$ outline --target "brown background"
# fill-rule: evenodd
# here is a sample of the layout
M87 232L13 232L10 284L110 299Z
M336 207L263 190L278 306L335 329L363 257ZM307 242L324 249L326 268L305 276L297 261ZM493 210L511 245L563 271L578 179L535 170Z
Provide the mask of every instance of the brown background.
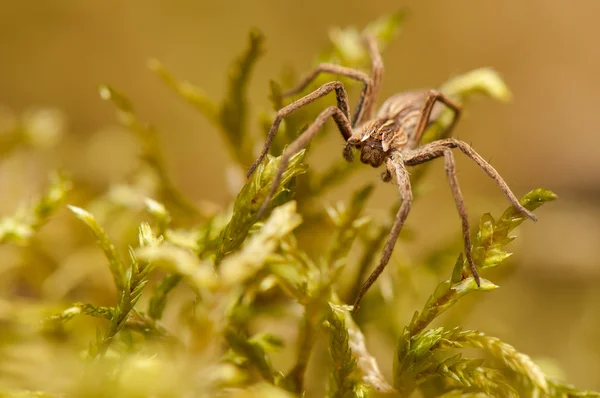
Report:
M492 3L475 0L413 2L340 0L330 1L176 1L158 0L102 1L0 0L0 104L18 113L32 106L53 106L68 114L68 148L47 157L47 161L73 169L82 177L100 186L131 169L133 162L127 155L135 149L135 141L108 128L116 123L113 108L98 98L96 85L107 82L131 96L142 118L152 122L160 131L172 177L189 197L226 204L232 194L222 182L229 156L218 134L202 117L171 94L144 65L149 56L158 58L177 75L190 80L218 99L224 95L226 69L231 61L244 47L249 28L258 26L266 35L268 52L257 66L251 87L251 101L257 109L267 109L268 80L289 64L301 71L309 69L331 26L361 25L407 4L412 11L400 37L387 49L383 96L408 88L435 86L450 76L484 65L497 68L513 91L514 100L508 105L481 98L470 105L456 135L469 142L502 173L518 196L539 185L554 190L562 199L541 209L539 224L526 223L518 232L522 237L514 247L520 270L479 308L486 321L471 320L469 325L500 336L537 359L556 360L570 381L581 387L600 388L599 304L600 262L600 143L598 93L600 87L599 2L591 0L574 2L510 0ZM440 165L433 167L428 178L430 192L415 208L410 224L431 240L458 235L458 220ZM508 206L500 191L474 166L460 158L460 177L473 218L488 210L498 211ZM0 204L3 213L14 208L17 199L30 192L13 182L25 170L2 166L0 177L3 199ZM395 192L392 187L381 187L369 211L376 214ZM377 175L367 171L352 181L359 184ZM416 228L434 216L436 228ZM352 187L335 192L338 198Z

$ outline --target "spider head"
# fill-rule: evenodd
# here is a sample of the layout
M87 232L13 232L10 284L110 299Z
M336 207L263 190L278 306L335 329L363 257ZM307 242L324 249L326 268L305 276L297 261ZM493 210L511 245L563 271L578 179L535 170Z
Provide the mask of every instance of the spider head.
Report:
M374 167L378 167L382 164L393 148L401 147L406 141L398 138L405 137L396 119L380 118L382 119L375 119L364 124L359 127L348 140L344 152L344 156L347 160L351 160L347 154L351 154L351 147L355 147L361 151L360 161Z

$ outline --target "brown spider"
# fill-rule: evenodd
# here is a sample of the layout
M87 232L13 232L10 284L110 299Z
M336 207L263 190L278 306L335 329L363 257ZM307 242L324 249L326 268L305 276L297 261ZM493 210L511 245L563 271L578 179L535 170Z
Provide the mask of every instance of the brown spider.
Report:
M536 222L536 217L521 204L497 171L465 142L452 138L441 139L418 147L419 142L426 127L440 116L443 104L453 110L454 118L447 131L448 136L459 118L461 110L460 106L436 90L420 90L396 94L385 101L373 117L383 72L383 63L375 38L366 36L365 40L371 60L371 76L361 71L333 64L321 64L296 87L284 93L283 96L290 96L301 91L322 72L326 72L347 77L362 82L365 86L351 122L347 92L340 81L326 83L314 91L279 110L269 132L262 152L246 174L249 178L267 154L274 136L283 118L300 108L335 90L338 107L331 106L321 112L313 123L293 142L285 149L270 192L258 213L258 218L262 215L275 192L290 158L308 144L331 116L346 142L342 155L348 162L353 160L352 146L361 151L360 161L377 168L385 162L386 170L382 175L383 182L388 182L395 176L402 202L383 250L379 264L363 284L354 302L353 312L357 311L360 301L387 265L400 232L409 212L413 196L406 166L415 166L443 156L445 161L445 169L462 224L465 255L475 281L480 285L480 279L472 258L469 225L467 211L455 172L455 161L451 148L457 148L470 158L497 183L514 207L527 217Z

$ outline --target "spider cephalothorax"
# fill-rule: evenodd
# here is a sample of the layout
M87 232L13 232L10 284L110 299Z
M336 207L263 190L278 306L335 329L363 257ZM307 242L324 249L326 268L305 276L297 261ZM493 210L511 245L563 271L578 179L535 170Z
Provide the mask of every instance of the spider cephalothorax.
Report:
M274 136L283 118L298 109L334 91L336 95L337 106L331 106L322 111L317 118L284 152L270 192L258 213L260 218L277 188L290 158L310 142L329 118L333 118L346 143L343 152L344 159L353 161L353 148L360 150L360 162L376 167L386 164L382 179L387 182L395 178L402 201L384 248L378 265L362 286L355 300L353 312L357 310L361 299L381 273L389 261L396 241L411 207L412 193L407 166L415 166L444 156L446 173L461 221L465 255L475 280L479 285L480 279L472 259L468 216L456 175L454 157L452 149L457 148L472 160L496 182L515 208L535 222L535 216L522 206L498 172L465 142L451 138L443 139L419 146L422 135L428 125L439 117L444 105L454 111L454 118L444 135L449 136L460 115L460 106L436 90L418 90L396 94L385 101L373 116L384 66L374 37L365 37L371 60L371 74L333 64L321 64L296 87L282 94L287 96L300 92L321 72L332 73L360 81L365 85L354 117L351 121L347 93L342 83L337 81L327 83L305 96L291 103L279 111L268 134L263 150L248 172L248 178L267 154Z
M367 122L359 127L357 132L348 139L348 144L361 151L360 159L362 163L369 164L374 167L379 167L390 153L392 149L399 149L407 144L407 137L399 121L395 119L379 118L371 121ZM348 161L353 159L345 157Z

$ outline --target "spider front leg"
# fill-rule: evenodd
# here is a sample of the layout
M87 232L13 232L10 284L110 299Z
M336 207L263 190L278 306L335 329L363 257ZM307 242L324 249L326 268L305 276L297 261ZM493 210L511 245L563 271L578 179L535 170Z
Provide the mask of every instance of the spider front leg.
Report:
M352 120L353 128L362 117L365 102L368 106L369 103L374 102L370 100L373 86L373 82L370 76L363 72L358 70L338 65L326 63L323 63L318 66L310 73L295 87L282 93L282 97L290 96L300 92L306 88L309 84L319 76L319 74L324 72L346 77L363 83L364 85L360 100ZM365 98L369 98L369 100L365 100Z
M388 263L401 230L410 210L413 197L409 176L400 156L395 156L386 160L386 166L390 174L395 174L397 184L402 202L398 211L382 253L379 264L362 285L356 298L353 305L352 314L356 313L363 297L386 267Z
M346 114L341 111L338 107L331 106L320 113L314 122L293 142L284 150L278 169L269 192L257 214L257 218L260 218L264 213L270 201L274 195L281 180L284 171L287 166L289 161L292 156L307 146L308 144L316 135L321 129L327 120L332 117L343 136L347 139L352 133L352 129L350 123Z
M329 63L323 63L319 65L303 79L297 86L282 93L282 97L290 96L300 92L303 90L322 73L329 73L349 78L363 83L364 87L354 115L352 119L352 127L354 127L363 121L371 118L376 104L381 80L383 73L383 63L376 39L368 35L365 39L371 62L371 76L359 70Z
M357 124L373 118L374 114L374 109L378 98L384 71L384 66L381 54L376 37L368 33L365 37L367 48L371 61L371 76L373 83L371 91L362 96L359 102L359 107L365 106L362 115L357 112L355 121Z
M251 176L258 165L263 161L267 154L271 145L273 139L283 118L289 115L300 108L324 96L335 90L338 109L347 121L349 118L349 106L347 94L342 82L334 81L323 85L311 93L295 101L278 111L275 119L268 133L263 149L256 161L252 164L247 173L247 179ZM351 135L351 128L347 130L340 128L340 131L346 141Z

